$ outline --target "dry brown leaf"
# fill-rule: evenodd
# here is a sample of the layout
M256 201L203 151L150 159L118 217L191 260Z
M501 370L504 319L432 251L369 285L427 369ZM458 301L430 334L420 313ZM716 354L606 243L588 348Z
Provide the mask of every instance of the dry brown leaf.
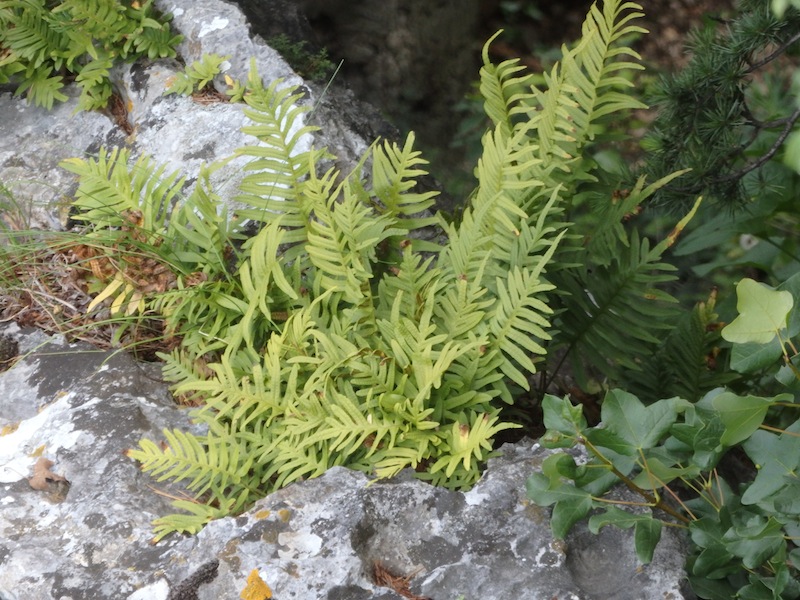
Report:
M49 469L55 464L45 457L40 457L35 464L33 476L28 479L30 485L33 489L41 491L51 491L53 484L58 484L58 482L63 482L69 486L68 480L64 477L53 472Z

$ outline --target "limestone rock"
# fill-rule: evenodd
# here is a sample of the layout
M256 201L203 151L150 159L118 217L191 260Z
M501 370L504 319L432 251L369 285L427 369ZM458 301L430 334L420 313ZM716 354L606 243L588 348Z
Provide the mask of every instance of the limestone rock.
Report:
M26 228L61 229L67 224L69 202L77 184L76 176L58 167L63 159L93 155L101 146L130 148L133 157L148 153L160 164L167 164L169 173L177 169L193 181L202 163L230 157L235 149L258 141L239 130L247 122L242 103L200 103L187 96L163 95L171 80L184 66L174 59L119 65L112 70L112 82L128 112L121 125L102 112L75 112L80 91L73 85L62 90L71 98L48 111L28 104L23 97L14 97L7 91L0 94L0 183L11 192L19 214L5 217L14 221L13 226ZM246 81L251 57L255 59L260 75L266 84L280 78L288 85L300 86L306 95L304 102L319 104L322 90L312 91L281 57L258 36L251 33L249 25L238 6L219 0L156 0L157 9L174 14L173 28L186 37L178 49L179 57L186 65L209 53L231 57L223 66L225 75ZM347 167L353 165L371 142L376 131L367 131L367 139L357 130L375 113L343 93L327 95L319 110L327 118L341 113L345 118L332 118L331 126L313 140L308 135L299 151L311 144L328 147ZM233 198L243 174L241 168L246 159L240 158L229 163L212 176L215 191L223 198ZM221 75L215 83L221 91L227 88Z
M0 600L144 600L184 600L196 593L200 600L238 598L254 568L277 598L342 600L401 598L394 591L374 584L376 564L387 573L407 578L412 593L437 600L476 599L486 600L570 598L584 600L682 598L684 539L667 529L651 565L637 564L630 532L605 529L598 537L579 527L563 544L551 538L547 512L525 499L524 482L548 453L531 440L503 447L478 484L465 494L432 487L409 476L370 485L366 475L337 467L317 479L294 484L257 502L246 514L213 522L195 537L173 535L152 546L152 519L174 512L166 495L180 496L180 488L153 481L123 454L144 436L160 441L163 427L192 428L186 410L175 405L155 365L139 364L123 353L100 352L85 344L70 344L35 331L22 332L12 325L3 331L17 341L22 358L0 376L0 560ZM52 489L34 490L28 482L39 456L52 460L51 472L69 482L52 481Z

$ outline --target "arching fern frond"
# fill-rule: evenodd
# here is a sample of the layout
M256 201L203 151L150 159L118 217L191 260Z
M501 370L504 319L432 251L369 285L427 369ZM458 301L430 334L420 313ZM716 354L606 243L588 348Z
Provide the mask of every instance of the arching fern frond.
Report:
M283 226L287 229L286 244L305 241L305 230L309 217L308 209L304 206L302 190L304 181L309 174L312 165L323 156L324 152L309 148L309 136L316 128L304 124L304 117L311 107L298 104L301 96L295 89L283 85L280 80L275 80L266 89L252 60L248 83L249 94L243 97L249 108L244 111L254 125L244 127L242 131L258 138L260 144L246 146L237 150L237 155L251 157L251 161L245 166L245 170L250 172L242 181L239 194L233 199L247 206L237 211L239 218L268 223L275 215L283 215Z
M427 173L420 167L428 163L421 156L420 152L414 149L415 136L412 131L407 136L403 146L387 141L374 147L372 154L371 192L379 204L376 208L381 213L394 219L392 226L403 231L405 235L412 231L432 226L438 221L429 211L434 204L435 192L420 193L411 191L417 184L417 179Z
M178 171L165 175L166 165L156 166L152 158L146 155L141 156L132 167L127 166L130 156L127 149L114 148L109 152L102 147L96 159L71 158L60 162L62 167L80 176L80 181L74 204L80 211L74 218L78 220L90 222L95 229L120 227L129 222L125 211L141 213L141 217L137 219L137 226L147 233L163 232L168 217L185 181L185 177L179 177Z
M484 110L494 126L499 127L506 136L510 136L514 127L512 117L519 102L528 91L532 78L530 74L519 75L526 70L518 58L504 61L497 65L493 64L489 58L488 50L492 42L503 33L503 29L496 33L485 43L482 51L483 65L480 71L480 92L484 102Z

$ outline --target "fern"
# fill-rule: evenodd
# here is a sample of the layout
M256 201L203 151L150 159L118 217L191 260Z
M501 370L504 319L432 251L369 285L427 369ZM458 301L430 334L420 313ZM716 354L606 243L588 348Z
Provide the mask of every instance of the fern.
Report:
M165 372L178 396L200 404L192 415L207 433L165 432L166 448L146 439L130 454L158 478L182 480L200 505L182 503L192 514L159 520L158 534L195 529L222 510L239 511L258 496L342 464L377 477L390 477L409 467L421 478L456 489L474 484L499 432L516 426L502 420L498 402L511 403L541 370L549 349L559 349L564 358L616 377L621 369L635 369L654 345L669 296L659 289L672 268L661 258L689 217L666 240L654 245L623 222L662 183L637 182L625 198L600 193L609 178L593 163L590 152L610 116L641 105L624 91L632 52L619 46L620 38L634 34L637 5L610 1L587 16L583 38L545 78L547 89L537 88L515 60L492 66L485 48L481 84L492 126L483 139L484 150L475 171L477 184L458 224L430 215L435 195L414 190L425 166L410 134L403 143L375 142L351 173L319 169L328 152L312 147L301 94L277 81L265 87L253 66L246 84L235 85L252 123L243 129L258 141L236 152L247 161L234 216L230 216L208 184L208 169L187 198L180 197L180 182L144 158L128 170L126 153L101 153L96 161L71 161L67 166L82 176L76 202L84 219L98 232L125 228L120 211L140 211L141 228L175 276L174 285L157 296L134 297L162 316L181 346L165 357ZM592 228L586 206L593 205L602 226Z
M125 211L141 211L141 228L149 232L159 232L163 229L174 200L182 188L185 178L180 178L177 171L165 176L165 166L155 167L151 158L145 155L139 158L130 170L128 166L129 152L125 149L114 148L110 153L101 148L97 158L87 160L75 158L62 161L62 167L80 176L80 184L76 193L75 207L81 211L75 216L76 220L90 221L97 230L123 226L126 221Z
M301 144L307 144L307 137L315 128L303 124L304 116L311 108L296 104L302 96L289 87L280 88L281 83L278 79L264 89L253 60L248 81L249 94L243 97L249 108L244 112L255 124L243 128L243 132L255 136L261 144L244 147L238 151L238 155L253 158L244 169L250 172L242 181L239 194L234 198L248 207L237 211L238 217L266 223L280 215L282 224L286 231L285 243L293 244L305 241L310 212L303 202L302 192L305 178L309 175L312 164L324 156L321 152L312 150L300 152Z
M722 372L717 365L723 363L723 357L720 353L720 325L715 309L716 291L704 302L700 302L691 311L684 313L654 355L642 364L640 369L626 373L627 389L643 398L670 397L677 396L696 403L708 392L729 383L738 377L737 373Z
M17 83L16 96L25 93L34 104L50 109L55 101L65 101L68 97L61 92L66 76L73 74L82 92L77 109L89 110L105 107L112 93L108 70L115 60L132 60L146 55L151 58L175 57L175 48L183 37L170 34L168 20L155 20L152 0L127 6L118 0L66 0L56 3L47 3L42 0L0 0L0 43L5 55L0 62L0 81Z

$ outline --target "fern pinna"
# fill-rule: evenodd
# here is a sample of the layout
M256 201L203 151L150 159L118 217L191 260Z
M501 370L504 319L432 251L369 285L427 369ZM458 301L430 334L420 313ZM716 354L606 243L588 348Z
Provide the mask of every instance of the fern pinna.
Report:
M376 141L352 173L320 169L328 154L311 146L306 112L295 91L275 82L266 88L253 67L243 96L257 143L238 152L250 158L234 217L229 220L221 202L203 183L164 223L163 258L176 271L176 288L152 301L184 344L165 357L165 375L175 382L175 393L201 402L193 416L207 428L202 436L168 431L165 449L147 439L129 454L160 479L182 480L197 497L188 515L163 517L156 523L159 538L171 531L195 531L220 514L239 511L260 496L299 479L316 476L339 464L387 478L407 468L435 484L461 489L475 482L497 433L514 425L500 421L498 402L512 403L518 389L529 389L549 347L566 346L568 355L625 351L613 342L621 326L601 318L598 307L613 315L617 305L643 314L633 325L648 329L647 317L659 314L651 298L667 267L659 258L673 238L651 247L621 226L623 216L637 207L661 182L645 187L643 180L618 204L607 196L608 216L592 242L572 219L598 198L596 168L590 151L610 114L641 105L619 90L632 52L618 45L621 37L640 31L629 23L638 13L636 4L608 1L602 11L593 6L584 27L584 38L546 78L547 88L540 91L514 60L492 65L485 50L480 84L493 125L483 138L483 152L475 171L477 185L459 223L447 223L430 213L435 194L414 191L425 165L410 134L403 144ZM608 269L608 304L587 270L574 269L579 260ZM574 341L595 331L596 348ZM423 233L440 224L442 235L424 237ZM242 234L255 222L258 232L248 239ZM609 364L593 357L590 363L601 371ZM579 332L571 319L582 318ZM143 203L159 201L145 194Z

